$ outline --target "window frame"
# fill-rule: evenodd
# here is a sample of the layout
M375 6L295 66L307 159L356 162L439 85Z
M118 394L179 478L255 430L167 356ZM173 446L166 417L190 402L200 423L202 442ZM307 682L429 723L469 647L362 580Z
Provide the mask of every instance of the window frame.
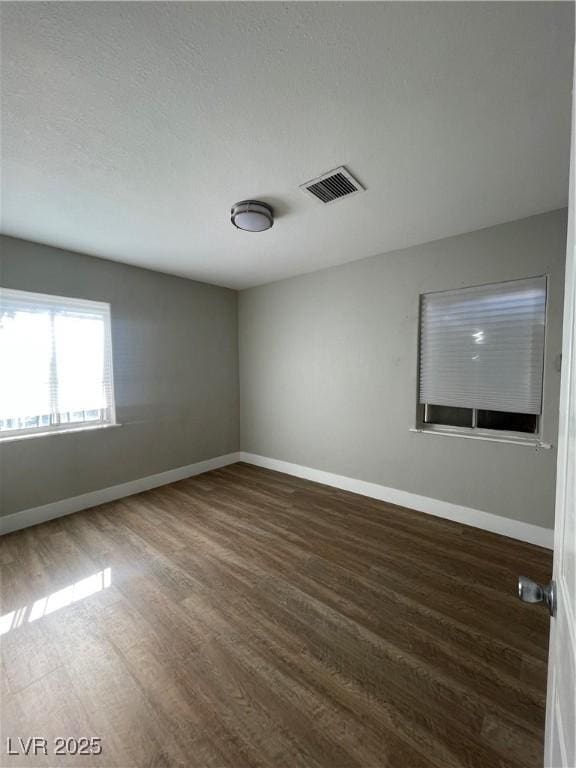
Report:
M109 402L106 408L96 409L90 409L100 411L99 419L61 422L59 414L55 416L50 415L50 424L14 429L0 429L0 443L29 438L51 435L81 432L119 426L116 417L113 356L111 304L108 302L36 292L7 288L2 285L1 290L12 294L35 295L48 298L57 306L57 300L61 300L61 308L77 306L89 308L91 306L102 314L104 330L104 353L107 366L110 372ZM80 411L72 411L70 415Z
M546 354L548 338L549 304L549 292L550 278L547 273L486 283L480 283L469 286L422 292L418 296L416 367L416 414L415 425L410 431L414 432L456 437L469 438L497 442L505 442L551 449L552 445L543 441L544 409L546 386ZM475 287L482 287L490 285L502 285L523 280L539 278L545 278L546 292L544 326L544 336L542 366L542 388L541 413L537 415L537 430L531 433L506 430L480 428L476 426L478 408L472 408L473 414L473 424L471 427L426 423L425 418L425 408L430 405L442 405L434 403L423 403L419 402L420 384L420 363L422 332L422 299L425 294L434 293L454 292Z
M417 403L418 410L417 421L417 430L439 434L448 434L496 440L507 438L517 442L532 444L541 444L542 422L542 414L537 415L537 430L533 432L522 432L507 430L480 428L476 425L478 408L472 408L472 427L437 424L426 422L426 411L429 404L423 403Z

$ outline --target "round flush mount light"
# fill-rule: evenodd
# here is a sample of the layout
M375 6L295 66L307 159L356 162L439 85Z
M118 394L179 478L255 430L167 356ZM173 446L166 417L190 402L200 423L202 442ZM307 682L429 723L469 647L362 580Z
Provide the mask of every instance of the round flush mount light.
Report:
M272 227L274 218L272 207L265 203L259 201L247 200L235 204L231 210L231 221L233 225L239 229L252 232L259 232L264 231Z

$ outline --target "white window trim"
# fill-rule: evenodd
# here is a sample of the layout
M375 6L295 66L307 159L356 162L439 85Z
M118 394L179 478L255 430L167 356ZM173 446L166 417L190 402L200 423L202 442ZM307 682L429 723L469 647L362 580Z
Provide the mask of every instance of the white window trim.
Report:
M464 426L448 425L425 422L426 405L418 403L418 415L416 426L413 431L424 432L453 436L468 437L532 445L547 445L541 441L542 429L542 416L538 415L538 430L534 432L521 432L509 430L491 429L476 427L476 409L471 409L473 413L473 426Z
M553 444L543 441L544 427L544 404L546 388L546 349L548 341L549 301L549 275L545 273L533 276L500 281L492 284L497 285L541 278L546 281L545 324L545 334L543 352L542 391L542 405L541 412L538 416L538 431L534 433L515 432L502 430L488 430L475 427L463 427L424 423L424 403L419 402L419 397L421 334L422 329L421 320L422 293L418 298L418 321L416 367L416 415L414 426L408 428L411 433L429 434L445 437L457 437L476 440L521 445L538 449L548 450L554 448ZM445 291L441 290L431 292L436 293L459 292L466 289L458 288ZM470 287L484 287L488 283Z
M107 412L105 417L100 419L81 422L71 422L20 429L0 431L0 443L3 443L36 437L42 437L55 434L65 434L120 426L116 420L115 390L111 322L111 304L107 302L26 291L18 289L10 289L2 287L3 294L21 294L25 296L39 296L51 303L57 303L58 299L69 306L77 306L86 307L87 305L106 310L103 315L105 342L105 354L109 356L108 363L110 374L110 394L108 406L103 410Z
M409 431L415 433L433 435L445 437L462 438L492 442L505 443L543 449L551 449L553 445L543 441L536 434L510 432L499 430L494 430L490 432L461 427L454 427L438 425L426 425L422 426L411 427Z
M32 439L36 438L96 431L114 428L123 426L119 422L110 423L100 423L83 422L80 426L72 427L69 425L65 425L47 430L46 427L38 428L38 431L29 430L25 430L15 433L17 431L5 432L0 433L0 444Z

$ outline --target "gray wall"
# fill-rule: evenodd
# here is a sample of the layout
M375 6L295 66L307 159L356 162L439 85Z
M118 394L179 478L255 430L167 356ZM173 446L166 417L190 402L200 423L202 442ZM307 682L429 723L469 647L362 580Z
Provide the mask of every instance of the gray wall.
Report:
M565 245L566 211L562 210L352 263L241 292L239 309L241 421L241 450L392 487L546 527L554 526L555 450L410 432L415 423L419 294L548 273L549 277L549 308L546 343L543 440L556 443L559 377L554 360L560 352Z
M554 359L560 353L566 212L560 211L352 263L240 293L240 413L238 391L237 293L232 291L11 238L1 237L0 282L6 287L109 301L112 307L116 405L119 428L17 441L0 445L1 511L7 514L239 450L239 417L243 450L397 488L548 527L553 526L555 450L414 433L416 395L418 294L545 273L550 276L545 371L543 439L556 443L559 378Z
M12 238L1 238L0 283L6 287L111 302L115 391L117 418L122 427L72 434L54 435L0 444L1 508L4 515L239 450L237 311L237 292Z

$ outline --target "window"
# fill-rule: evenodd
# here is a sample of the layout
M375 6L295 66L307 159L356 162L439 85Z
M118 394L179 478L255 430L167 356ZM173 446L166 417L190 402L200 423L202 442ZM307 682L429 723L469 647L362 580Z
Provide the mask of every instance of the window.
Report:
M426 294L421 297L419 381L419 426L423 429L482 435L507 434L525 438L539 434L542 405L543 368L546 306L546 277L539 277L453 291Z
M115 424L109 304L0 288L0 439L16 436Z

